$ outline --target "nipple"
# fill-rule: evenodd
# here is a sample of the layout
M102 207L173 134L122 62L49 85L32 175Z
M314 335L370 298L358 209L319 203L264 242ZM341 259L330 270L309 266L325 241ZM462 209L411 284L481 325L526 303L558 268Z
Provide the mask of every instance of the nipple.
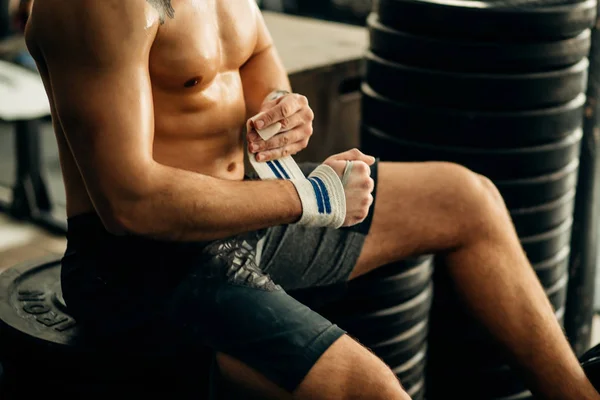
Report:
M186 88L190 88L195 86L199 84L200 80L200 77L196 77L187 81L184 85Z

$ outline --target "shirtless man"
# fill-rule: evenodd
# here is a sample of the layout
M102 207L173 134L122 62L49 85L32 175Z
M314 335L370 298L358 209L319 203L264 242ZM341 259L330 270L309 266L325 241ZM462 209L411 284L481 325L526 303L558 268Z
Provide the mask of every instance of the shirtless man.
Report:
M311 174L311 180L244 180L244 126L251 151L263 162L303 150L311 135L313 114L305 98L291 92L289 81L254 0L37 0L25 34L49 95L66 188L69 220L68 245L63 261L62 286L69 308L82 325L105 339L158 319L190 353L206 344L215 350L222 375L262 398L335 399L405 399L409 398L389 367L337 327L287 294L284 290L346 282L378 267L416 254L440 253L469 309L494 335L524 374L536 396L549 399L600 399L583 372L520 245L503 201L490 181L458 165L446 163L380 163L354 149L331 157ZM316 178L320 178L334 208L329 216L320 215L315 206ZM285 131L264 142L255 130L280 121ZM345 186L340 181L349 159L353 166Z

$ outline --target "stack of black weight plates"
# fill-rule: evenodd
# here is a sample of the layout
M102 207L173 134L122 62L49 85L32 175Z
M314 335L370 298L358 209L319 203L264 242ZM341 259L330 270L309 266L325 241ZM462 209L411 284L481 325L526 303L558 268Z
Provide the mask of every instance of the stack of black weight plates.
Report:
M372 351L390 366L402 383L413 400L424 399L425 385L425 369L427 357L427 338L433 291L432 283L433 265L433 257L425 256L389 265L364 275L350 282L344 295L336 301L318 309L320 313L344 329L353 337Z
M442 0L378 0L368 20L370 48L366 55L366 75L363 85L361 146L364 152L380 157L382 161L449 161L458 163L490 178L500 190L510 211L523 246L559 317L563 319L568 273L569 249L578 169L590 45L590 28L595 19L596 1L565 2L560 0L505 0L487 2ZM427 398L521 399L530 396L519 377L513 374L488 334L462 311L441 267L434 277L436 291L430 321L427 368Z

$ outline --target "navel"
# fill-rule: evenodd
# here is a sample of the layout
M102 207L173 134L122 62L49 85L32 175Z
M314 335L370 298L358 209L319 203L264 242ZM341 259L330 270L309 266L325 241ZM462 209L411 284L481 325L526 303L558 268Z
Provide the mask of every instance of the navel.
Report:
M233 162L229 164L227 168L228 172L233 172L236 168L236 164L237 163Z

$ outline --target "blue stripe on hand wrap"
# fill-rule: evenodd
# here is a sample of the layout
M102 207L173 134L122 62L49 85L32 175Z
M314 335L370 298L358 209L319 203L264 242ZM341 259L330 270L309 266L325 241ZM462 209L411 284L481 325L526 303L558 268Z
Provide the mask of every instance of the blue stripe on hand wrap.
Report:
M323 181L318 177L314 177L314 178L317 182L321 190L323 198L324 198L325 210L327 214L331 214L332 211L331 208L330 198L326 187Z
M286 179L290 179L290 178L287 172L283 166L281 164L279 160L274 160L273 162L275 165L280 171Z
M308 178L309 181L313 187L316 196L318 208L318 212L321 214L325 213L324 212L324 207L322 194L319 185L315 180L315 178Z
M268 161L267 164L278 179L282 179L283 178L276 167L275 166L271 161Z

